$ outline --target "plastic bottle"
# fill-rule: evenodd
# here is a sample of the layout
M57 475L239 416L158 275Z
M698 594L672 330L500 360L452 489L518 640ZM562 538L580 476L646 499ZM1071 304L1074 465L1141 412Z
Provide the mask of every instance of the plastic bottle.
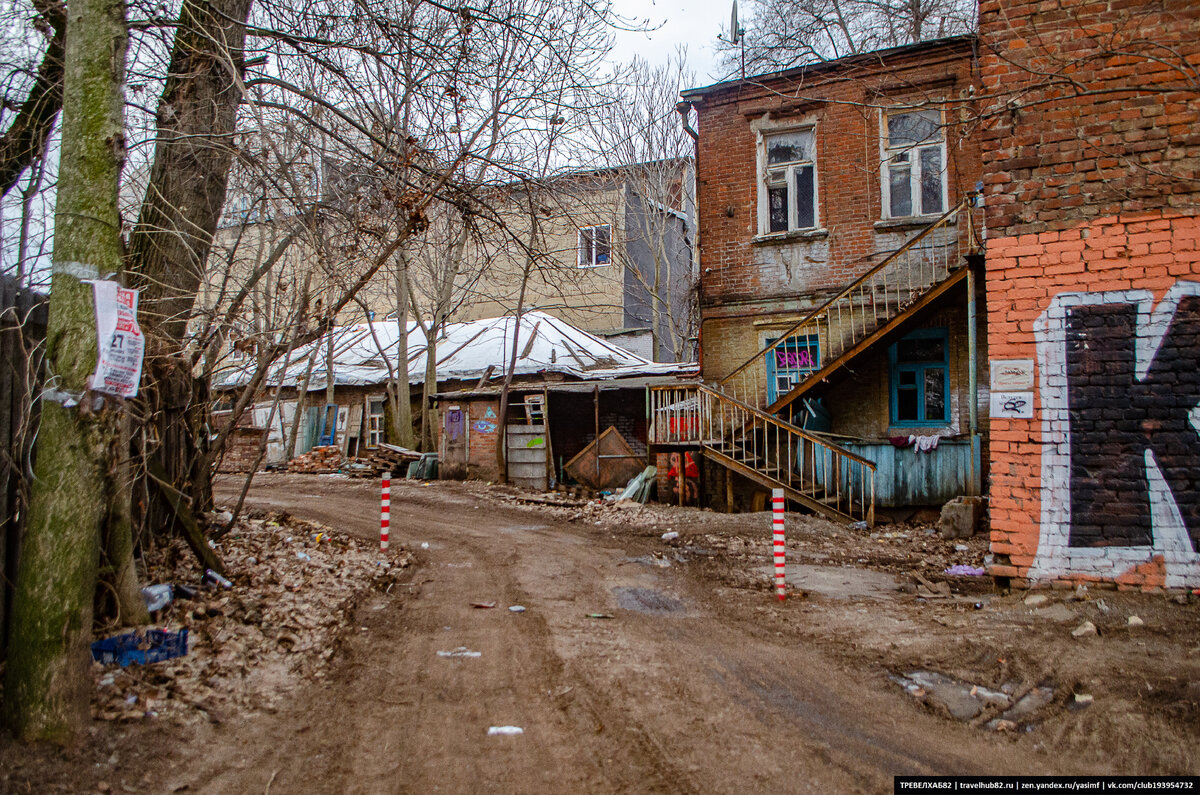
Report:
M172 602L174 595L172 584L158 584L144 587L141 590L142 597L148 611L153 612L164 608Z

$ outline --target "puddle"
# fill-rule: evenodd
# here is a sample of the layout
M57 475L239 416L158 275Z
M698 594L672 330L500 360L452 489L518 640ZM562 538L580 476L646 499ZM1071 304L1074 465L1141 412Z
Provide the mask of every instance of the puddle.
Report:
M985 729L1000 730L1002 722L1017 724L1032 716L1053 700L1054 690L1049 687L1034 688L1014 702L1013 698L1016 688L1015 683L1006 683L999 691L964 681L934 671L916 671L891 677L910 695L924 702L943 708L951 717L964 722L976 718L988 707L1001 710L994 719L985 724Z
M888 598L896 592L898 585L895 577L884 572L848 567L837 567L788 563L785 569L788 583L804 590L832 598L845 599L866 597L873 598ZM763 566L761 571L766 577L774 576L773 566Z
M683 602L655 590L646 588L621 586L612 588L619 607L638 612L652 614L668 614L685 612L686 608Z

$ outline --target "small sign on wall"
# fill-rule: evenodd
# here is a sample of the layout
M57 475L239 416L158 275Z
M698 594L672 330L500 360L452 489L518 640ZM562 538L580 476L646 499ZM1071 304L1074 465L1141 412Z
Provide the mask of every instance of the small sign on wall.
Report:
M1033 419L1033 392L999 392L993 391L990 396L991 400L990 413L992 418Z
M993 392L1026 390L1034 389L1034 363L1032 359L1011 359L1009 360L992 360L989 364L991 380L991 388Z

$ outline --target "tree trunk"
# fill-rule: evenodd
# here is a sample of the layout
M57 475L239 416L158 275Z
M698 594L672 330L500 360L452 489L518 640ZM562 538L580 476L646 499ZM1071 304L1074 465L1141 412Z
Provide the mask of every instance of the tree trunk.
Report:
M407 344L408 330L408 261L406 252L400 251L397 258L398 266L396 288L396 307L398 328L395 403L393 410L393 424L396 435L394 442L399 445L410 449L414 447L411 399L411 389L408 372L408 348Z
M211 506L210 473L204 468L207 416L206 391L193 381L191 364L180 356L196 294L205 274L213 237L224 202L228 176L234 152L233 142L240 91L246 21L253 0L184 0L157 117L157 138L148 187L137 222L130 236L127 263L133 285L143 289L140 305L147 342L142 413L152 426L142 438L156 440L142 452L159 460L169 484L189 497L193 512ZM142 528L158 534L182 528L171 497L161 489L144 489L148 498L138 519Z
M113 457L113 472L110 478L110 496L104 544L105 556L111 569L110 577L116 595L121 626L135 626L149 623L150 617L141 595L134 562L134 531L132 505L133 487L133 470L131 454L130 421L127 416L120 419Z
M81 406L69 408L44 398L33 491L14 598L3 707L5 720L19 739L70 742L88 721L92 608L101 528L106 516L105 479L113 427L106 415L90 412L91 395L83 394ZM122 87L127 40L123 2L108 0L72 0L65 53L62 149L56 208L52 286L46 362L59 393L85 393L97 350L91 287L80 280L92 268L102 277L118 272L121 262L118 203L119 173L124 152Z

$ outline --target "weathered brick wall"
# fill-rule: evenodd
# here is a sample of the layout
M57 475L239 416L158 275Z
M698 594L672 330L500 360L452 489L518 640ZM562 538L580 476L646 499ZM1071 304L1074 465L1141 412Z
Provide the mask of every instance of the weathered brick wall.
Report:
M986 2L981 3L982 70L992 109L984 143L989 237L987 253L988 330L991 360L1034 360L1033 419L991 418L991 511L993 574L1026 583L1090 581L1123 587L1179 587L1200 584L1200 284L1200 182L1200 94L1181 68L1200 66L1200 7L1191 2ZM1070 69L1074 85L1051 86L1024 67L1031 64L1044 74Z
M698 183L701 265L702 358L706 380L724 376L757 350L757 333L751 320L774 314L800 316L876 264L882 255L915 233L916 227L900 228L880 223L883 214L880 178L880 109L929 103L944 109L948 199L952 205L980 180L978 145L969 108L976 78L972 42L964 39L844 62L833 68L818 68L802 75L743 83L695 97L701 134L698 149ZM753 124L809 121L815 125L818 232L779 239L758 239L756 140ZM965 225L958 225L957 234L965 236Z

